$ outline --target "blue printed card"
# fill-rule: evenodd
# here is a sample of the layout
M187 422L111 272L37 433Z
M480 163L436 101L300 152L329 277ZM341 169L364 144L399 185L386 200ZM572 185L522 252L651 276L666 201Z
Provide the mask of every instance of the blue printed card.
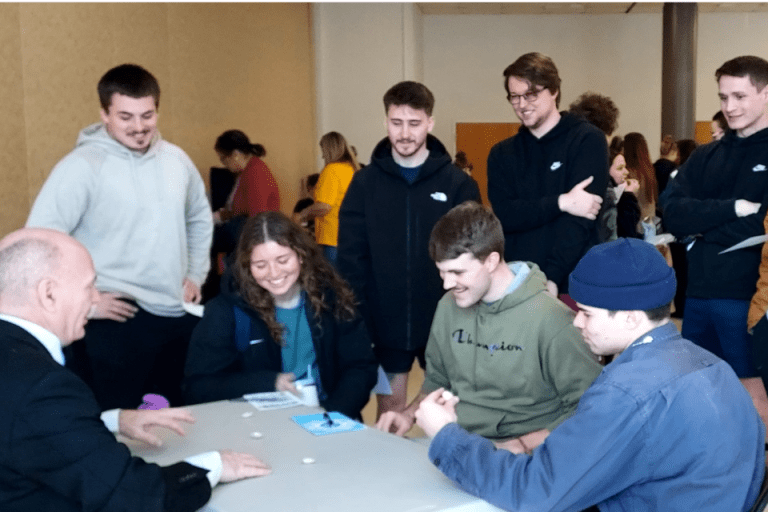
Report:
M317 436L320 436L344 432L350 432L365 429L364 425L338 412L325 413L293 416L292 419L300 426L309 432Z

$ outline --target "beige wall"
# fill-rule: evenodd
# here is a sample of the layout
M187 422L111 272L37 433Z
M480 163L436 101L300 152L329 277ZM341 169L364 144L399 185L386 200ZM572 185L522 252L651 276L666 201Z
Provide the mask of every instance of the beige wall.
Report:
M226 129L239 128L267 148L267 161L279 182L283 211L290 212L297 198L299 179L315 167L314 75L310 10L309 4L113 4L0 4L0 94L4 99L0 106L0 206L0 235L22 226L38 191L54 164L73 147L79 129L99 119L96 84L101 75L112 66L131 61L147 68L159 79L162 91L159 128L165 138L186 150L207 181L208 167L219 164L212 148L216 137Z
M332 3L313 3L313 15L316 55L318 112L317 139L323 134L332 130L341 132L349 142L357 148L362 162L369 162L371 153L376 143L386 136L382 98L387 89L402 80L422 80L422 43L421 38L422 16L417 6L405 3Z
M611 96L620 108L619 133L637 131L646 135L653 158L658 154L661 119L662 14L569 15L412 15L402 8L411 4L315 4L315 25L321 21L317 49L319 128L349 133L367 162L373 144L385 135L380 100L388 85L402 79L420 79L436 94L435 133L452 153L455 149L455 122L511 122L517 119L504 98L502 70L524 52L539 51L550 55L558 66L563 82L561 108L566 108L580 93L590 90ZM768 22L768 12L746 12L738 13L699 13L698 21L696 119L709 119L719 107L713 73L724 61L742 54L768 56L768 39L763 28ZM360 76L370 77L367 83L360 84Z

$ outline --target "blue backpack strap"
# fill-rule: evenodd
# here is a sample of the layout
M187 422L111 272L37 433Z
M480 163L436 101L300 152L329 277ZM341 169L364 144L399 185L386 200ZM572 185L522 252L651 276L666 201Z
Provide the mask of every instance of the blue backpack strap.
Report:
M235 318L235 342L238 352L244 352L249 346L249 342L251 323L250 317L240 308L236 305L233 305L233 307Z

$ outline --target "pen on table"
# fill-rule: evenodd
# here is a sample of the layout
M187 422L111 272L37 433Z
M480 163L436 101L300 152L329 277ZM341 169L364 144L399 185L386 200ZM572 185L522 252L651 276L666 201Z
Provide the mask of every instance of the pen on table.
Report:
M323 414L323 418L324 418L328 427L331 427L335 425L335 423L327 412L324 412Z

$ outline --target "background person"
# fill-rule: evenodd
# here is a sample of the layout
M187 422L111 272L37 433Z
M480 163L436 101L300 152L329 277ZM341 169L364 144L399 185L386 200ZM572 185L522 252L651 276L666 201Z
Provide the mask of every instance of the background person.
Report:
M721 140L726 133L730 130L725 116L722 111L718 111L712 116L711 129L712 141L717 141Z
M657 161L653 163L657 182L659 196L665 190L671 174L680 165L680 158L677 143L672 136L668 134L663 137L660 146L660 157Z
M389 410L405 410L408 373L416 360L424 367L424 352L436 306L443 293L440 278L428 253L428 236L435 223L452 207L467 200L481 200L477 183L451 163L451 158L443 144L430 133L434 127L433 111L435 99L428 87L416 82L405 81L392 86L383 97L387 135L374 149L370 163L353 177L340 211L338 268L355 293L379 362L388 376L392 394L377 394L378 415Z
M331 131L322 136L319 143L325 164L317 184L314 204L303 210L299 216L300 222L306 222L311 219L315 219L315 234L317 243L321 245L326 258L335 264L337 257L338 234L339 224L339 210L354 173L360 168L355 155L351 150L346 140L340 133Z
M358 418L376 381L377 369L364 323L356 312L353 293L338 275L309 234L280 212L265 212L247 220L237 250L233 276L225 275L222 294L206 305L204 315L193 334L186 366L186 396L191 404L233 398L250 393L270 391L288 391L298 394L295 380L312 381L316 386L320 404L328 410L341 412L352 418Z
M656 205L658 198L658 188L655 170L651 161L646 140L642 134L635 132L624 135L623 154L629 174L638 181L639 187L635 193L640 207L641 221L653 224L656 216Z
M505 94L522 125L516 135L495 145L488 155L488 198L504 229L505 253L510 260L530 261L537 264L547 277L549 290L555 295L567 293L567 276L583 254L600 239L599 225L596 221L606 190L609 164L606 138L600 130L580 116L558 111L561 80L553 60L541 53L533 52L521 56L503 71Z
M216 228L214 234L213 251L229 254L233 251L237 243L242 226L247 218L264 211L280 211L279 190L274 177L262 159L267 153L262 145L251 143L246 134L239 130L228 130L217 138L214 148L222 165L238 176L225 206L214 213L214 221Z
M293 209L292 220L300 224L313 236L315 235L315 222L314 218L303 221L301 219L301 212L305 209L313 205L314 201L317 183L319 179L319 173L314 173L307 176L302 182L302 189L304 197L298 200Z
M694 242L687 247L688 282L682 332L685 337L726 360L742 380L762 417L768 423L768 397L755 365L747 324L750 301L755 294L761 259L760 245L724 253L722 251L748 238L764 234L763 221L768 210L768 173L764 172L768 158L768 60L753 56L740 56L726 62L715 72L721 108L731 129L722 139L696 149L668 185L663 206L666 227L678 240L691 236Z

